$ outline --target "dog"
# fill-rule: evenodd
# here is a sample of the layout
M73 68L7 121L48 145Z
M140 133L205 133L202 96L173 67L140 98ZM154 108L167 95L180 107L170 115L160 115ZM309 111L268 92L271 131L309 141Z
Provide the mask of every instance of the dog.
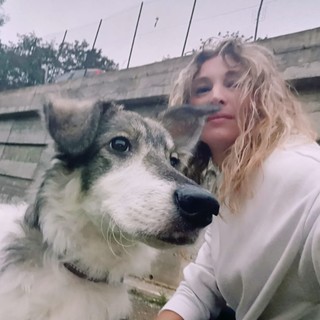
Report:
M0 319L21 320L117 320L127 317L130 312L130 300L123 279L127 273L140 275L148 270L158 248L189 244L195 241L200 230L210 223L213 215L218 215L219 205L214 196L180 173L183 155L188 155L198 142L206 116L220 110L215 106L170 108L159 116L159 120L144 118L111 103L102 101L92 103L60 100L46 103L43 112L46 125L55 147L55 153L49 168L45 171L34 200L28 207L3 205L0 208L1 219L0 236Z

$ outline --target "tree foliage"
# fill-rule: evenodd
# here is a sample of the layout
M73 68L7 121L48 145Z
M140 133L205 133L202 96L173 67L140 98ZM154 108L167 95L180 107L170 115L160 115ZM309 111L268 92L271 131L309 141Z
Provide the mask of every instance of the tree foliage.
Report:
M4 25L5 23L6 21L7 23L8 17L3 13L2 8L3 3L4 5L5 0L0 0L0 27Z
M217 36L212 36L208 38L204 39L200 38L200 43L199 47L195 48L190 51L186 52L185 55L191 55L203 50L208 49L214 48L218 43L224 40L233 39L240 39L244 42L249 42L253 40L253 36L246 37L245 35L241 35L239 31L233 32L226 31L225 33L219 32L218 32Z
M251 36L247 37L239 32L240 31L232 32L226 31L226 33L218 32L218 35L216 36L210 37L204 40L205 39L200 39L200 50L203 50L209 47L209 48L213 46L214 46L221 41L231 39L240 39L244 42L248 42L253 40L253 37Z
M12 43L7 45L0 42L0 91L19 88L29 86L42 84L45 82L52 82L56 76L72 70L91 68L98 68L104 70L113 70L118 68L118 65L113 61L102 55L101 50L94 49L90 49L89 45L86 41L70 43L65 43L57 47L54 43L48 43L33 34L27 35L20 35L16 44Z

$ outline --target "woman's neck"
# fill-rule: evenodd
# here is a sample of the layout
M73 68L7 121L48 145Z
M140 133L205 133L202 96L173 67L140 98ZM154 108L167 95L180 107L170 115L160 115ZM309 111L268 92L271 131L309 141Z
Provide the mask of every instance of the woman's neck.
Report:
M224 160L226 156L226 150L220 150L217 148L211 148L210 146L211 156L211 157L213 164L219 168L221 168L222 163Z

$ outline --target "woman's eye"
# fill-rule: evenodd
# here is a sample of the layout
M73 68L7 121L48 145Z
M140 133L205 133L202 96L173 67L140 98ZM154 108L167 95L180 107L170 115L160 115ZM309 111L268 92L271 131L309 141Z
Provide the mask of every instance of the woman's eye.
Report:
M130 151L131 147L131 145L128 139L124 137L114 137L110 142L110 147L114 150L118 152L126 152Z
M198 87L194 89L194 95L201 95L206 93L210 91L211 89L211 87L207 86L200 86L202 87Z
M239 84L239 79L238 77L232 78L234 77L227 79L225 79L224 84L225 87L228 88L236 88Z
M237 82L235 81L226 81L225 83L225 87L228 88L235 88L237 84Z
M178 155L179 154L174 153L170 155L170 162L171 166L175 168L179 165L180 161Z

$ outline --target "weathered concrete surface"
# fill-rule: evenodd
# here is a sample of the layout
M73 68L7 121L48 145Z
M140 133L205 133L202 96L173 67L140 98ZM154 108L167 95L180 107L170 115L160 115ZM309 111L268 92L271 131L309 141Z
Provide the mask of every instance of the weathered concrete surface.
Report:
M46 85L5 92L0 94L0 113L38 109L41 106L44 98L51 94L55 95L59 94L63 96L82 98L102 99L126 102L130 104L139 104L146 102L154 104L158 101L162 101L168 96L173 81L181 69L192 59L189 55L184 57L171 59L143 66L117 71L111 71L96 77L73 80L63 83ZM279 61L279 65L283 72L286 79L298 83L303 79L320 77L320 28L319 28L260 41L261 44L267 47L275 53Z
M164 287L165 286L157 285L149 281L147 282L137 278L131 277L125 278L125 282L128 287L129 292L133 307L133 310L129 320L150 320L155 318L161 308L169 298L173 295L174 291Z
M150 320L155 319L156 315L157 315L161 308L160 306L151 302L150 302L144 297L143 296L131 295L131 299L133 308L132 309L132 313L129 318L128 320Z
M5 92L0 94L0 113L29 110L33 110L41 106L46 96L58 95L83 99L102 99L126 102L130 101L136 104L140 104L146 101L154 103L161 101L166 97L172 84L173 79L185 64L190 61L190 57L171 59L161 63L156 63L140 67L117 71L111 71L96 77L79 79L63 83L33 87Z

